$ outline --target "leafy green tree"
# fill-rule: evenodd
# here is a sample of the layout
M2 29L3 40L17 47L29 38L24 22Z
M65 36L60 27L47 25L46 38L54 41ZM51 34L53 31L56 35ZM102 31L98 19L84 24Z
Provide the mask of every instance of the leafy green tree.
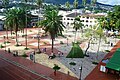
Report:
M75 36L74 41L76 41L76 34L79 29L82 29L83 25L81 22L80 18L78 17L77 16L72 24L73 24L73 29L75 29Z
M107 20L109 24L109 30L118 31L120 30L120 19L119 21L120 17L120 5L116 6L113 8L113 11L108 13Z
M70 4L68 0L65 4L66 8L67 6L67 11L71 10L70 9Z
M56 36L56 35L61 34L63 33L61 32L65 30L62 29L65 28L65 27L62 22L62 20L61 22L62 16L58 15L58 11L56 10L52 10L50 11L46 11L44 16L45 20L40 21L39 25L43 28L45 32L50 34L52 41L52 51L53 53L54 40Z

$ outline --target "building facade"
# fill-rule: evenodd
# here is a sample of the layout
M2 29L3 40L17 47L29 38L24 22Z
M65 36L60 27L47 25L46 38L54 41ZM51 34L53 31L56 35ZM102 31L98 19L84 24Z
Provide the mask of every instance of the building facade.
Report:
M89 28L94 26L97 25L98 21L97 20L98 18L106 16L106 14L101 13L97 14L89 13L83 13L85 14L74 12L69 13L67 14L66 12L66 15L61 15L63 16L62 21L64 25L68 31L73 31L73 24L72 24L74 21L75 17L80 17L80 19L82 22L84 26L83 25L83 29Z

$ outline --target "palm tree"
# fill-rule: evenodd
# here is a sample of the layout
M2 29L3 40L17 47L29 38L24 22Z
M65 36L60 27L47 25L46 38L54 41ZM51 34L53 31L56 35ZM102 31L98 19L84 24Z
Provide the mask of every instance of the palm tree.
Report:
M78 17L77 16L72 24L74 25L73 28L74 30L75 28L75 34L74 43L76 40L76 34L79 29L82 29L83 25L81 22L80 18Z
M76 10L78 6L78 0L74 0L73 5ZM77 11L75 12L75 16L76 18Z
M18 46L17 33L17 31L21 29L25 26L25 13L24 9L16 8L12 9L11 9L6 12L5 16L6 20L5 21L5 25L10 26L10 28L14 29L14 30L16 34L16 42Z
M70 4L68 0L65 4L66 8L67 6L67 11L71 10L70 9Z
M94 8L96 4L97 0L91 0L91 5L93 6L93 10L94 12Z
M1 0L3 1L3 5L6 10L7 10L7 6L9 5L9 0ZM5 26L7 38L8 40L8 28L6 24Z
M42 2L43 4L44 0L37 0L36 3L38 7L39 11L38 16L38 23L40 20L40 15L39 17L40 13L40 9L43 5ZM40 39L38 38L40 38L39 34L40 36L39 28L38 30L38 37L37 35L38 39L38 52L40 52L40 46L39 48Z
M28 49L27 46L27 5L25 8L25 29L26 27L25 31L26 29L25 41L26 49L25 47L26 51ZM29 0L24 0L25 4L26 5L28 1Z
M104 35L103 28L105 25L102 25L105 23L102 21L98 20L98 24L97 25L95 33L94 31L94 36L97 38L99 38L98 46L97 53L97 58L98 60L98 55L101 43L101 39L102 39L106 40L106 36Z
M87 1L88 0L82 0L82 4L84 7L85 8Z
M62 16L58 15L58 11L56 10L49 10L51 11L46 11L44 16L45 20L40 21L39 25L43 28L46 33L48 32L50 34L52 41L52 51L53 53L54 40L56 36L56 35L61 34L62 34L63 28L65 28L65 27L62 22L62 20L61 22Z

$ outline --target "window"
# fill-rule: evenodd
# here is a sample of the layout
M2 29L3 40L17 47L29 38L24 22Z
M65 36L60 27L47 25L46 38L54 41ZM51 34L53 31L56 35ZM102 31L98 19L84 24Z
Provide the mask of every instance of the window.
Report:
M89 19L89 17L86 18Z
M88 22L88 20L85 21Z
M68 17L67 20L70 20Z

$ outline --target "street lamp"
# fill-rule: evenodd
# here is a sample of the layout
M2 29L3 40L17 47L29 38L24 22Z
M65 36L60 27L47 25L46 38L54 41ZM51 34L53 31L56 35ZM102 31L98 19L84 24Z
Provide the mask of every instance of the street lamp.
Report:
M79 80L81 80L82 69L82 65L79 69L80 71L80 75Z
M68 37L67 39L67 47L68 45Z
M41 35L37 34L38 42L38 52L40 52L40 45L39 47L40 40L40 36Z
M5 50L6 52L6 38L7 37L3 36L4 38Z

